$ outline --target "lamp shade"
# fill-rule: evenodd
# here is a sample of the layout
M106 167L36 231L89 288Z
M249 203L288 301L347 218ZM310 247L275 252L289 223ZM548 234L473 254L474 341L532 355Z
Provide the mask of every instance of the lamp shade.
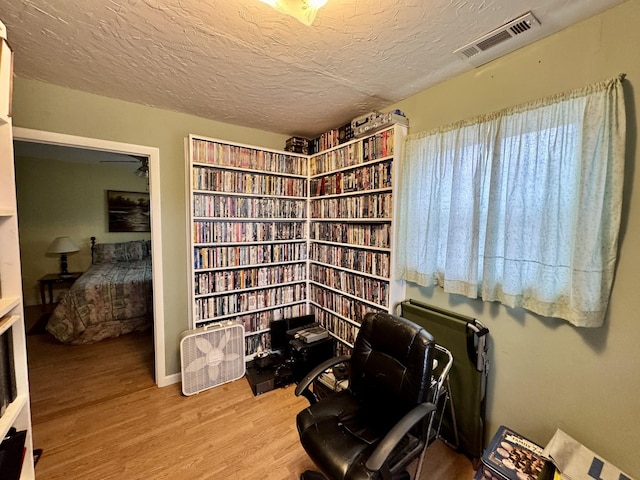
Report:
M75 252L79 251L79 247L67 236L62 237L57 237L52 243L47 252L48 253L58 253L56 254Z

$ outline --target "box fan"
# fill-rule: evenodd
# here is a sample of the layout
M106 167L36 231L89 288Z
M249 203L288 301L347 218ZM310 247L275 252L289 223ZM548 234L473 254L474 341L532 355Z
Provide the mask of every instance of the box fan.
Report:
M244 343L244 327L237 322L223 321L183 332L180 339L180 346L182 382L182 393L187 396L199 393L203 391L238 379L244 376L245 372Z

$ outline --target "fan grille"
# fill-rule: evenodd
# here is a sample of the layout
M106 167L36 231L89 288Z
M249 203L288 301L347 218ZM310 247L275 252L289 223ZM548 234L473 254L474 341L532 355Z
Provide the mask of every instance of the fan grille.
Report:
M191 395L241 378L245 373L244 344L244 330L241 324L232 323L227 325L216 325L212 328L208 327L191 330L183 333L180 344L182 371L182 390L185 395Z

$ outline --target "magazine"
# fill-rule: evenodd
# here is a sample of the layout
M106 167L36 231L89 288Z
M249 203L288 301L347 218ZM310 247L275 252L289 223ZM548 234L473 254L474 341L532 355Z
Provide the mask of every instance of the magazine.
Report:
M536 480L545 463L541 456L543 448L505 426L501 426L491 441L482 458L482 465L478 470L475 477L476 480Z

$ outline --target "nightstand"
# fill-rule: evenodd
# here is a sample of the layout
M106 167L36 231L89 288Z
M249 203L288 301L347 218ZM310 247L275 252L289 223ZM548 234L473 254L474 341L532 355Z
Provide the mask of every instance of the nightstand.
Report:
M57 273L47 274L39 279L41 302L44 305L48 303L50 304L54 303L53 292L53 288L68 288L81 276L83 272L70 272L70 273L62 276ZM45 290L46 288L48 291L48 302L46 301Z

